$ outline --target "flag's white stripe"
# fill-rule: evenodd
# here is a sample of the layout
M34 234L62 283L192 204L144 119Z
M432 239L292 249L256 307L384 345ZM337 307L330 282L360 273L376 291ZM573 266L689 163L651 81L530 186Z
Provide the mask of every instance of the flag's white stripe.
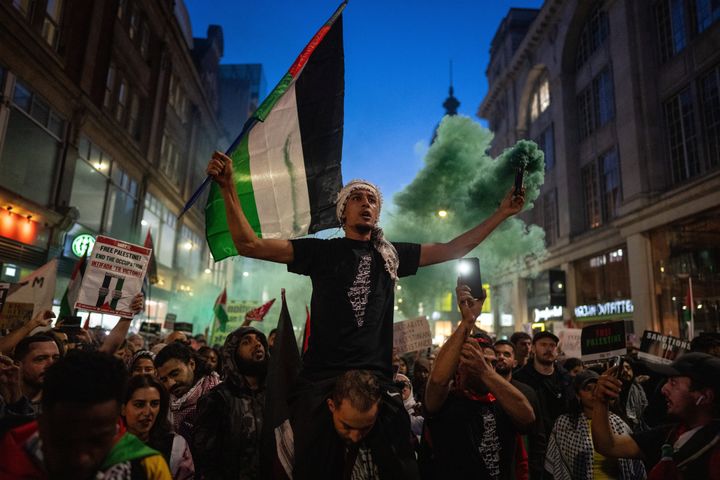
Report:
M263 238L290 238L300 236L307 233L311 220L311 215L296 101L294 82L274 107L264 122L256 125L250 133L248 146L253 187ZM292 183L285 160L287 152L293 171Z

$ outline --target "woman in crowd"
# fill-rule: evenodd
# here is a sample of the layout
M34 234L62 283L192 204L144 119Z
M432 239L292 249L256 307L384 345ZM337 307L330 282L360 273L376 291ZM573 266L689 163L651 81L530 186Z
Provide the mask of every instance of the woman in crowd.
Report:
M156 376L156 370L154 364L154 359L155 355L151 352L147 350L138 350L133 356L129 366L129 372L131 376L142 375L147 375Z
M594 402L593 391L599 376L594 370L583 370L574 377L573 383L577 400L571 413L562 415L557 419L549 438L544 468L553 476L554 480L603 480L608 479L631 480L647 478L642 461L630 459L618 459L605 457L597 453L593 447L590 424ZM610 424L615 434L630 434L632 429L616 415L610 414Z
M136 375L130 379L122 408L121 414L129 432L135 435L152 448L159 451L165 459L175 480L193 479L194 475L194 465L188 444L181 436L172 432L168 421L169 395L159 381L150 375Z

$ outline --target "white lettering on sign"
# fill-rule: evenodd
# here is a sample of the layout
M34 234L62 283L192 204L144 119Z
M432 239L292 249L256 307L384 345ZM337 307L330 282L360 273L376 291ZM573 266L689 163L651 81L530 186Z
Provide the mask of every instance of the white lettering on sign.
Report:
M590 305L583 305L577 306L574 310L576 317L604 316L620 314L626 314L633 313L634 307L631 300L627 299L628 300L621 300Z
M556 306L552 307L546 307L542 310L535 308L534 311L534 318L535 322L540 322L546 320L550 318L555 318L562 317L563 312L561 306Z
M432 337L427 317L424 316L399 322L393 324L393 346L396 353L400 354L413 351L421 350L432 346Z

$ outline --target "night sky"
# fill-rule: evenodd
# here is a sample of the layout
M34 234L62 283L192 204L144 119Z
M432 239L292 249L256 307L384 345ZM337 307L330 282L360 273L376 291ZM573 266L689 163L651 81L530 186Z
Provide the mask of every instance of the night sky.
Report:
M461 102L459 113L479 121L476 111L487 89L485 71L488 61L490 44L500 22L510 7L540 7L541 0L484 1L472 0L422 0L408 1L350 0L343 17L346 72L345 122L343 157L343 179L365 178L378 184L388 199L412 180L423 163L423 158L434 129L444 113L442 104L448 93L450 60L452 60L455 95ZM222 63L262 63L267 86L266 95L287 70L307 42L339 4L339 0L275 0L253 1L221 0L186 0L195 37L204 37L209 23L223 26L225 47Z

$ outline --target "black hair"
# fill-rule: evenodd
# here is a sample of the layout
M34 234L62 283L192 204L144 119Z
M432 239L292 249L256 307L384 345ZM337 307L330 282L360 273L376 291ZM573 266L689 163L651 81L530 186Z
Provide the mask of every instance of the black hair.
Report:
M13 359L17 361L22 361L32 348L32 344L42 342L52 342L58 345L54 337L41 333L39 333L34 335L25 337L18 342L14 350ZM59 348L61 355L63 351Z
M154 388L159 392L160 398L160 407L154 423L149 433L148 445L162 452L167 435L171 433L172 428L168 420L169 402L169 393L155 377L145 374L143 375L136 375L129 380L122 404L127 404L131 399L135 391L144 388Z
M720 348L720 334L713 332L702 332L700 335L692 339L690 343L690 352L700 352L709 354L715 348Z
M278 329L276 328L274 328L269 332L268 337L273 334L278 332L277 331Z
M89 405L97 404L112 400L116 401L119 407L126 389L128 376L126 368L121 360L109 354L97 352L78 350L71 350L66 356L48 368L45 374L42 398L42 406L44 411L48 411L58 403L67 402Z
M195 374L194 379L196 380L210 373L210 371L205 360L188 346L181 342L176 341L169 344L160 350L156 356L154 362L156 368L158 369L167 362L172 359L176 359L188 365L191 359L195 361Z
M197 354L202 357L209 352L213 351L216 355L217 361L217 366L215 371L219 374L223 372L222 368L223 362L223 358L218 348L214 348L206 345L197 350ZM209 365L208 368L209 370Z
M514 345L518 343L519 341L523 339L532 340L532 338L528 333L524 332L516 332L511 335L510 340Z
M578 366L583 366L583 363L581 359L574 357L567 357L562 365L565 370L570 371L577 367Z
M371 373L366 370L349 370L337 378L335 385L331 394L331 398L335 406L339 406L344 399L348 400L352 406L362 412L366 412L379 402L381 397L381 392L378 379Z
M516 348L514 344L511 341L502 339L501 340L497 340L494 344L495 347L499 345L506 345L511 347L513 352L514 357L516 353Z

